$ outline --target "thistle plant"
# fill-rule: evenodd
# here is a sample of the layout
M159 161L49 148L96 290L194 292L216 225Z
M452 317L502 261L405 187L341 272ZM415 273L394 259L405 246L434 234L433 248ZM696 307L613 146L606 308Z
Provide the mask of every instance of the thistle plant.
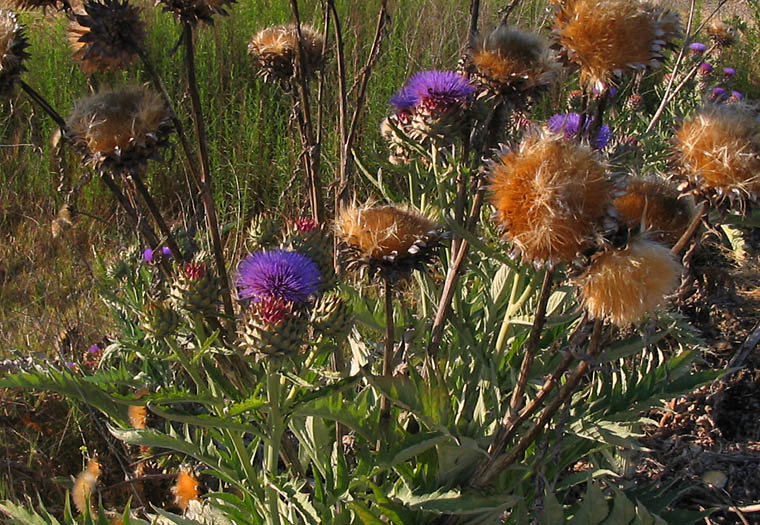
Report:
M262 29L247 44L261 82L274 82L293 96L307 217L263 213L236 234L244 239L224 245L217 219L203 109L195 72L197 30L233 8L230 2L167 0L161 5L180 20L194 139L192 144L144 48L136 9L118 0L86 3L71 29L84 71L123 67L139 56L154 86L107 89L78 101L67 120L57 118L65 141L79 150L85 167L96 169L148 242L110 264L99 260L98 289L114 316L112 342L99 350L96 366L41 364L0 380L0 385L52 389L105 415L109 434L128 445L133 466L123 473L139 503L96 499L106 463L92 463L77 477L72 495L80 522L116 511L126 523L489 523L558 522L581 511L564 497L585 487L583 504L613 522L618 509L644 505L644 490L631 490L619 465L636 448L643 412L722 373L689 369L700 353L681 318L669 310L684 269L681 251L700 248L700 225L708 206L723 212L731 198L749 206L756 196L757 121L750 105L720 103L695 111L700 98L681 92L677 107L688 110L667 148L682 184L665 176L663 166L635 154L635 143L664 138L641 133L648 124L639 117L652 101L629 102L644 82L662 83L661 66L682 32L676 16L640 1L568 0L553 7L553 37L529 33L506 23L478 37L476 1L471 12L469 48L459 71L440 69L418 72L389 97L390 114L379 124L390 162L373 167L354 146L367 88L387 23L383 1L366 66L357 76L354 114L350 116L342 21L334 2L326 2L323 33L301 22L297 2L291 2L294 23ZM208 251L182 249L143 179L175 132L203 201L207 227L195 237ZM321 177L323 120L310 115L327 103L331 74L337 79L338 134L335 195L324 195ZM152 475L172 479L172 512L142 488ZM575 108L547 89L562 78L581 88ZM688 34L680 47L696 71L711 48L693 45ZM151 213L159 233L146 225L126 186L132 183ZM358 206L364 187L353 179L353 166L378 195ZM15 17L7 16L18 58L25 54ZM20 81L20 60L9 66L8 87ZM3 502L0 511L23 516L21 507ZM651 514L673 510L652 504ZM570 59L564 66L553 48Z

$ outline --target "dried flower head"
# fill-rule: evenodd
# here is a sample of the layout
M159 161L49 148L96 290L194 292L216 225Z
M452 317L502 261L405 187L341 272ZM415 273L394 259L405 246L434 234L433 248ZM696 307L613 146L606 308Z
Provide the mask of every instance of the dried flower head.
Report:
M9 3L13 5L14 8L21 11L34 10L41 10L44 14L49 8L58 11L62 10L69 11L71 10L70 3L66 0L9 0Z
M667 37L673 38L674 31L670 26L674 21L671 13L634 0L567 0L558 9L555 26L559 41L567 51L568 58L580 66L582 83L590 86L605 85L628 70L642 70L649 66L657 67L662 56L661 52L668 42Z
M81 513L85 512L85 509L91 508L91 494L96 485L101 472L100 463L94 458L89 460L86 469L77 475L72 488L71 495L76 508Z
M145 429L147 425L147 407L143 405L130 405L128 408L128 417L130 424L133 428L140 429Z
M167 138L172 126L169 111L159 94L144 87L139 86L110 91L106 91L78 100L67 121L68 135L77 147L82 151L85 162L100 168L106 167L117 171L122 170L127 171L133 168L142 166L155 155L159 146L167 145Z
M300 304L306 302L319 290L321 282L321 274L315 262L305 255L294 251L278 250L253 253L240 262L236 283L239 290L238 294L241 299L249 299L255 302L267 297L279 298L286 301Z
M731 25L724 21L714 17L704 28L705 32L713 43L720 48L730 47L736 42L737 34L736 29Z
M654 310L663 303L665 296L673 292L679 282L681 266L669 249L644 237L637 237L621 250L610 250L601 254L578 280L584 306L593 318L609 320L619 327L624 327L641 319L645 314Z
M76 14L68 29L69 40L74 51L73 57L80 65L82 71L89 74L94 72L126 69L137 57L138 49L143 46L145 35L144 24L140 18L138 8L130 5L127 0L88 0L83 4L84 14Z
M259 73L265 80L289 81L294 75L295 67L298 50L298 38L297 29L294 24L269 27L259 31L250 41L248 45L248 51L257 66ZM323 67L323 54L324 40L321 34L311 25L301 25L301 46L305 62L304 68L308 78Z
M164 11L172 13L183 22L187 22L194 26L201 22L211 25L215 24L212 16L217 15L226 16L228 6L236 1L234 0L157 0L156 5L162 4Z
M675 133L675 146L677 158L692 189L717 204L725 199L742 203L748 200L755 200L760 187L760 125L753 109L741 104L706 106L694 115L684 121Z
M630 229L634 229L640 226L642 230L649 231L649 237L653 240L669 246L675 245L690 224L694 213L694 206L692 200L682 195L674 184L657 177L642 177L629 180L625 193L614 200L614 206Z
M180 470L175 483L171 490L175 497L175 503L182 511L186 510L190 502L194 500L198 500L200 495L200 482L191 470L184 468Z
M525 138L517 151L506 151L490 166L491 202L496 209L497 219L507 237L522 254L524 258L537 264L545 263L570 262L576 259L580 253L590 247L611 204L611 185L600 162L588 147L554 134L546 133L542 135L530 135Z
M25 27L18 23L16 15L12 11L0 10L0 97L8 97L13 93L16 82L22 72L27 71L23 63L30 55L25 50L29 45L24 33Z
M497 93L506 90L514 90L521 91L548 85L555 79L560 65L549 49L545 41L537 34L525 32L501 24L485 38L478 38L469 53L478 79L481 83Z
M349 254L349 267L369 267L371 275L379 271L383 277L397 278L407 276L414 268L424 268L430 261L441 237L436 225L431 219L410 208L391 205L381 206L368 204L345 208L336 219L335 225L337 237Z

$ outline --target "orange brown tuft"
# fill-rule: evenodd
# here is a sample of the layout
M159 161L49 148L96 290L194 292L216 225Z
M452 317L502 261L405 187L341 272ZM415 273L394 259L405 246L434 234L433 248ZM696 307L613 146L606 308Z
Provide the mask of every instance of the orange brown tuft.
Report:
M200 495L200 482L190 470L186 469L182 469L178 475L175 484L171 490L175 497L175 502L182 511L186 510L190 502L194 500L198 500Z
M667 247L638 236L623 250L610 250L601 254L578 280L584 306L593 318L608 320L621 328L636 322L662 304L666 296L674 291L679 281L681 266Z
M538 264L546 262L553 263L574 261L581 252L590 247L611 203L611 185L603 167L588 147L552 134L526 136L517 152L505 152L490 168L491 202L496 209L498 223L504 228L507 238L513 242L526 259Z
M80 513L84 513L86 509L91 507L91 501L90 497L100 475L101 471L99 462L95 459L91 459L88 463L86 469L77 476L74 482L71 494L75 506Z

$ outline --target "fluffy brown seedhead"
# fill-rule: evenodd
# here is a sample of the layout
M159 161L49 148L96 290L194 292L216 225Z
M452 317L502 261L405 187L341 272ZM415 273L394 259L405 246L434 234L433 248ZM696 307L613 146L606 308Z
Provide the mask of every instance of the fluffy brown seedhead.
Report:
M672 14L636 0L568 0L558 8L555 26L559 41L566 50L569 59L580 66L582 82L587 85L601 87L612 81L615 76L621 76L625 71L642 70L651 65L657 67L662 56L661 51L668 44L667 37L671 38L678 32L673 27L674 19Z
M741 205L756 200L760 187L760 126L753 108L737 103L728 105L712 105L705 107L684 121L677 130L674 138L676 157L692 190L719 205L727 200Z
M248 51L253 59L259 74L267 81L273 80L285 82L290 80L294 75L298 46L298 36L295 24L275 26L263 29L253 36L248 45ZM321 34L311 25L301 25L300 29L305 71L308 79L323 66L323 52L324 40Z
M80 65L82 71L88 74L101 71L126 69L137 57L138 49L143 46L145 35L144 24L140 18L138 8L128 4L128 0L89 0L83 4L84 14L77 14L68 29L69 40L74 52L73 57Z
M720 48L729 47L736 43L737 33L735 28L724 21L716 18L714 18L705 26L704 30L710 40Z
M226 16L228 7L237 0L157 0L156 5L162 4L164 11L173 13L180 21L189 23L194 26L201 22L210 25L214 25L214 15Z
M478 79L483 85L496 92L507 90L516 90L520 91L548 85L555 79L559 68L559 64L542 38L535 34L504 26L500 26L484 38L478 37L473 44L470 55Z
M139 86L110 91L105 91L79 100L67 120L67 135L82 152L86 163L99 168L108 168L118 172L141 167L156 154L159 147L167 144L167 138L172 127L169 111L159 94L144 87Z
M74 482L71 493L72 499L77 510L81 513L85 512L85 509L91 508L91 496L101 472L101 468L97 459L90 459L85 470L78 474Z
M35 10L39 10L46 14L48 9L58 11L63 10L70 11L71 9L70 3L66 0L8 0L8 4L12 5L14 9L21 11Z
M578 258L579 254L592 245L609 210L612 200L612 186L602 165L588 146L565 140L560 136L546 133L542 135L530 135L525 138L517 151L506 151L490 166L491 202L496 209L497 221L504 231L507 239L513 243L525 259L536 264L570 262Z
M175 503L182 511L186 510L190 502L194 500L198 500L200 496L200 482L195 474L190 469L182 469L177 476L176 482L171 490L175 497Z
M30 56L25 50L29 45L24 34L24 26L18 23L16 15L12 11L0 10L0 97L8 97L12 94L20 74L26 70L23 62Z
M649 232L649 237L653 240L668 246L674 246L689 226L693 217L694 209L693 200L689 197L681 194L675 185L665 180L655 177L631 179L628 183L625 193L614 200L614 206L630 229L641 229Z
M681 265L667 247L640 236L631 241L629 245L621 250L609 250L600 255L577 281L582 297L583 304L592 318L608 320L620 327L625 327L640 320L643 316L663 304L666 296L674 291L680 280Z
M370 273L380 272L383 276L400 278L409 275L414 268L423 268L430 263L441 236L434 221L410 208L390 205L384 206L365 205L345 208L335 221L336 235L348 254L349 267L370 267Z

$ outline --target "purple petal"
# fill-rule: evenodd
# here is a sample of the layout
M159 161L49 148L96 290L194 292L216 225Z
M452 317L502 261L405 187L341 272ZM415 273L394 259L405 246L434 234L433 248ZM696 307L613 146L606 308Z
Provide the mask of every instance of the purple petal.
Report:
M296 303L302 303L307 301L309 297L318 291L321 281L321 274L317 266L309 257L297 252L282 250L275 250L266 252L257 252L244 259L240 264L236 281L239 291L238 295L242 299L251 299L255 302L267 297L273 297Z

